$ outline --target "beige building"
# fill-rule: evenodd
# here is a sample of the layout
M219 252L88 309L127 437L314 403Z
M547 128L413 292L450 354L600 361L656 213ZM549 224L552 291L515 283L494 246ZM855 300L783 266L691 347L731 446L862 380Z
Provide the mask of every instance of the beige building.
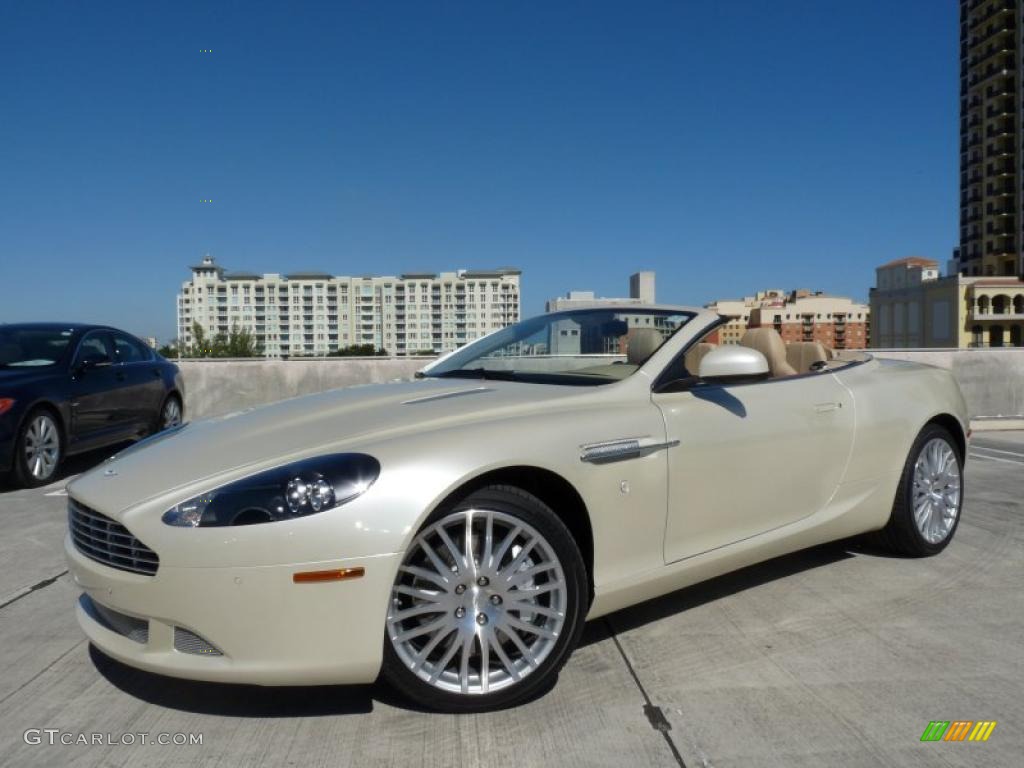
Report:
M867 346L870 327L870 308L849 298L804 290L785 291L775 289L758 292L754 295L735 300L719 300L706 305L708 309L731 319L718 330L717 342L724 344L737 344L748 328L767 327L775 328L786 342L801 341L817 341L832 349L859 349Z
M919 257L909 257L884 264L876 269L876 285L871 291L871 308L873 320L872 347L879 348L979 347L1024 346L1024 285L1015 277L994 277L953 275L941 277L936 261Z
M786 294L783 290L766 290L741 299L721 299L705 305L705 307L723 316L730 318L728 322L719 328L719 343L730 344L737 344L749 326L751 310L759 307L764 303L779 303L784 302Z
M192 278L183 284L177 299L178 341L184 349L193 344L192 323L199 322L208 338L236 327L250 331L268 358L327 355L341 347L369 344L398 356L420 353L440 354L520 320L520 270L510 268L432 273L409 273L391 277L347 277L315 272L258 275L244 272L227 272L209 256L192 268Z

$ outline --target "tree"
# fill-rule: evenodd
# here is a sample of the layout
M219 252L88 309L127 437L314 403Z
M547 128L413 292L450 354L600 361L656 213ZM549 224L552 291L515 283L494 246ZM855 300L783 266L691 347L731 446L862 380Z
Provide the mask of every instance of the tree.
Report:
M241 329L235 324L226 340L224 347L225 357L237 358L261 356L262 352L258 345L252 332L247 329Z
M212 351L207 342L205 336L205 332L200 322L194 321L192 327L192 343L186 351L188 357L209 357Z
M194 322L192 330L193 342L186 352L186 357L215 358L235 358L256 357L261 355L262 351L251 331L241 328L237 324L233 325L230 333L219 332L211 339L206 338L204 329L198 322Z
M169 358L173 358L179 356L178 339L172 339L170 342L159 347L157 351L162 357Z

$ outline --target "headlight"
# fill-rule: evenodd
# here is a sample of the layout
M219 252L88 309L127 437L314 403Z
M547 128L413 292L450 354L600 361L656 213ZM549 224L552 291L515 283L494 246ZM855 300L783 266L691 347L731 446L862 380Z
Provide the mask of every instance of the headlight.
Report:
M179 503L161 517L166 524L185 527L209 527L254 524L293 519L335 508L356 498L368 489L379 476L380 463L366 454L344 453L311 458L255 474Z

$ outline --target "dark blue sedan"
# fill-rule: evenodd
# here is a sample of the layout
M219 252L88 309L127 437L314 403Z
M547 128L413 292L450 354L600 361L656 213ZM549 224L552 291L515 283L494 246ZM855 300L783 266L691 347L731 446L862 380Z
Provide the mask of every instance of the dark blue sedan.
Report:
M182 422L184 389L179 369L134 336L113 328L79 324L35 323L0 325L0 473L11 472L19 485L34 487L55 480L61 461L67 456L142 437Z

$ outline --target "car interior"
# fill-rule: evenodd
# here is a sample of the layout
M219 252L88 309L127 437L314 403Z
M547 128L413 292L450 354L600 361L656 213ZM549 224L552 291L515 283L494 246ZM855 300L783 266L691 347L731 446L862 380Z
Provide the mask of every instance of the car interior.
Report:
M864 359L864 354L856 350L839 354L833 349L818 341L799 341L785 342L774 328L756 328L747 330L738 344L753 349L763 354L769 364L769 378L775 379L840 368L853 362ZM702 340L690 347L684 355L684 367L689 375L697 375L702 358L718 345Z
M785 342L776 329L763 327L746 330L738 345L753 349L763 354L769 365L769 379L778 379L841 368L855 361L865 359L862 351L854 350L837 354L835 350L818 341L799 341ZM629 333L625 353L625 360L566 372L576 375L590 375L616 379L623 379L635 372L665 341L663 334L654 328L636 328ZM689 347L682 359L683 369L670 378L684 378L698 375L700 363L704 356L717 347L716 343L701 340ZM714 336L716 330L711 330L705 338Z

